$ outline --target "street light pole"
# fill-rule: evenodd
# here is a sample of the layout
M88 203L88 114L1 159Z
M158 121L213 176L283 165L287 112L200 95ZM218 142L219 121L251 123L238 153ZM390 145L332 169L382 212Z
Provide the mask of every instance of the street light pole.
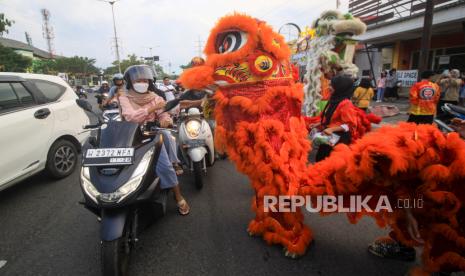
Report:
M111 5L113 24L114 33L115 47L116 51L116 55L118 66L119 73L121 73L121 66L120 57L118 40L117 36L115 20L114 9L114 5L118 0L98 0L101 1L106 2L110 4Z
M427 0L425 9L424 18L424 23L422 36L421 43L421 47L419 65L419 80L422 72L428 69L429 61L429 53L431 41L432 33L432 28L434 8L434 0Z

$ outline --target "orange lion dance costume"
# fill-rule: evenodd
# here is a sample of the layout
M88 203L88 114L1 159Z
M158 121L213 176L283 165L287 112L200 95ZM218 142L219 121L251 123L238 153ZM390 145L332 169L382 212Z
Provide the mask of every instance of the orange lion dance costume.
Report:
M379 196L385 194L392 198L402 198L422 193L429 211L415 210L426 243L423 258L427 271L435 271L449 266L465 268L464 212L460 205L465 201L463 188L465 177L465 143L455 134L445 136L432 126L402 125L398 128L387 127L365 136L349 147L344 145L337 146L329 158L314 165L307 166L307 154L310 148L305 122L301 114L303 92L302 85L294 83L289 62L290 51L283 38L264 22L245 15L234 14L220 19L211 32L205 50L206 64L186 70L179 80L186 88L201 89L215 84L219 86L215 94L215 118L218 126L215 131L217 148L226 150L232 160L240 171L248 176L255 191L252 207L257 216L249 223L248 230L251 235L261 235L269 244L281 244L286 250L286 256L303 255L312 239L312 232L303 222L303 215L299 207L293 212L264 212L264 195L351 195L355 194ZM391 213L383 212L369 215L375 216L380 226L390 225L400 241L413 246L405 228L403 211L396 210ZM362 213L348 215L355 223Z

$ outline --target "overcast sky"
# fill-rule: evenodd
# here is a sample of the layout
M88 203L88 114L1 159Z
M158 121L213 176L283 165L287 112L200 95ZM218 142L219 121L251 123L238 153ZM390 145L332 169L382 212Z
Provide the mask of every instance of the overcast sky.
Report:
M168 63L171 63L171 71L180 72L179 65L188 63L193 56L197 55L199 37L203 44L217 19L226 14L236 11L245 13L266 21L276 29L288 22L294 22L302 28L310 24L322 11L336 8L336 0L189 0L121 0L115 4L116 25L121 48L121 57L134 53L138 56L149 56L151 46L154 55L160 55L160 64L168 71ZM48 9L51 15L50 22L54 30L54 48L56 54L67 56L79 55L95 58L99 67L108 67L115 58L115 53L112 40L113 32L110 4L96 0L0 0L0 11L16 22L5 37L25 42L25 31L30 34L34 46L46 50L46 42L42 35L42 20L40 10L44 8ZM347 10L348 0L341 0L343 12Z

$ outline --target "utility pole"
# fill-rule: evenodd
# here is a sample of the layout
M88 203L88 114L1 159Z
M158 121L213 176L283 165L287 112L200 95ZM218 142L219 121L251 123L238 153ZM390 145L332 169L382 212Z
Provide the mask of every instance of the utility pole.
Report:
M339 9L341 2L340 4L340 0L336 0L336 9Z
M50 12L46 9L42 9L41 11L43 19L43 37L46 39L50 58L53 58L53 54L54 50L53 47L53 41L54 35L53 28L50 24L49 22L50 16Z
M462 27L463 33L465 36L465 21L462 21Z
M118 0L98 0L100 1L109 3L111 6L113 22L114 35L114 39L116 54L116 58L117 60L119 73L121 73L121 67L120 56L118 40L117 36L115 20L114 9L114 5Z
M198 37L197 46L196 45L198 52L198 56L201 57L202 57L202 45L203 41L201 41L200 36Z
M28 32L25 32L25 35L27 43L29 46L33 46L31 37L30 36Z
M419 65L419 80L422 72L428 69L430 45L431 44L432 30L433 17L434 9L434 0L426 0L426 5L424 19L424 23L422 35L421 46Z

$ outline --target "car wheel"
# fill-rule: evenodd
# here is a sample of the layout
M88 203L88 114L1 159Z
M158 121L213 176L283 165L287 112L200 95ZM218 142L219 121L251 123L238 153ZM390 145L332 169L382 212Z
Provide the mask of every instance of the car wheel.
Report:
M51 147L48 154L47 159L46 169L50 176L57 179L63 178L69 175L73 172L76 167L78 160L78 154L76 146L72 142L65 140L57 140Z

